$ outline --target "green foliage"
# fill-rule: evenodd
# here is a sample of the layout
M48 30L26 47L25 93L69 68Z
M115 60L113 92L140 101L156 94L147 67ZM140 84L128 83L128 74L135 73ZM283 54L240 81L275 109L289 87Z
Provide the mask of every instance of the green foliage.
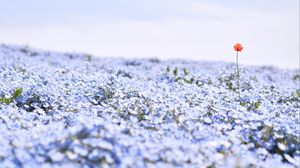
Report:
M170 67L168 65L166 69L167 73L171 72L170 71Z
M175 82L183 81L183 82L187 84L191 84L195 83L198 87L202 86L201 82L199 80L195 80L195 78L194 77L190 77L190 74L187 68L182 68L182 69L181 73L180 73L178 68L176 67L172 70L172 74ZM170 67L168 65L166 69L167 74L169 74L171 71ZM180 74L184 74L180 76L179 76Z
M92 60L92 56L90 54L86 54L84 55L86 59L86 61L91 62Z
M252 104L252 109L258 109L259 108L261 103L259 102L255 102L253 103Z
M262 103L258 101L254 102L242 102L241 100L240 104L241 106L246 107L248 111L255 110L259 109L259 108L261 104Z
M141 111L139 111L138 116L137 115L138 121L146 120L145 119L145 114Z
M236 89L237 88L233 87L233 83L230 81L225 81L225 82L227 89L235 91Z
M13 101L12 100L11 98L0 98L0 103L3 103L8 105L9 104Z
M191 78L189 81L188 79L184 79L184 82L190 84L192 84L193 80L191 80L192 79L194 78Z
M300 90L296 90L295 92L295 96L299 98L300 98Z
M111 87L107 85L103 86L100 87L100 85L97 90L94 94L90 102L95 105L103 105L103 103L108 103L108 101L109 101L113 98L115 94L115 90Z
M15 99L20 96L21 96L21 94L23 90L23 88L19 88L15 90L12 97L14 98L12 99Z
M209 78L207 82L210 86L212 84L212 80Z
M153 131L158 131L158 128L154 127L144 127L147 129Z
M236 86L234 86L233 82L235 79L235 75L233 74L229 74L224 76L219 77L219 79L218 79L221 85L225 84L226 88L226 89L234 91L237 91L238 89L238 87Z
M189 71L185 68L183 68L184 75L187 76L189 75Z
M1 97L0 99L0 103L3 103L8 105L12 102L17 98L20 96L21 96L21 94L23 90L23 88L19 88L15 90L10 98Z
M240 102L240 105L244 107L248 104L245 102Z
M173 71L173 75L176 77L178 73L178 68L176 66Z
M277 102L278 103L285 103L294 104L298 107L299 106L298 103L300 100L300 90L294 90L296 91L292 92L290 96L285 97L281 97Z
M296 80L300 80L300 75L297 74L293 76L293 80L298 81Z
M42 109L45 113L49 112L53 110L53 106L48 102L46 102L42 99L41 95L40 95L36 93L30 93L26 95L26 99L24 99L21 103L20 101L15 104L18 106L18 107L23 109L28 112L32 112L38 108ZM61 105L59 105L59 108L65 108Z
M253 146L254 147L250 147L250 150L254 149L263 148L267 150L270 154L277 154L282 156L284 162L288 162L284 156L286 154L293 156L299 151L300 147L299 139L297 135L291 134L287 132L283 129L276 129L272 126L270 126L262 124L262 125L254 129L246 130L247 132L247 138L243 138L242 141L243 144L252 144ZM278 145L280 144L286 147L283 149Z
M180 77L176 77L175 80L175 82L177 82L183 78Z

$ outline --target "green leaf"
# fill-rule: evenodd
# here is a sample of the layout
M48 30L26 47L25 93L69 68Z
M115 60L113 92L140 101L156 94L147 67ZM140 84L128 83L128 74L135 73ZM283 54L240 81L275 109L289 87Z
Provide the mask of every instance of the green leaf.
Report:
M254 109L258 109L260 105L260 102L254 102L253 106L254 104Z
M241 107L242 106L246 106L246 102L240 102Z
M170 71L170 67L168 65L166 70L168 74Z
M183 70L184 76L188 76L189 75L189 71L185 68L183 68Z
M4 103L8 105L12 102L13 102L14 99L18 98L21 94L23 90L23 88L19 88L17 89L13 92L13 93L12 97L8 98L2 97L0 99L0 103Z
M297 91L295 92L297 97L299 97L300 99L300 91L299 90L295 90Z
M190 84L192 84L192 81L190 80L184 79L184 82Z
M23 90L23 88L19 88L15 90L12 97L14 99L19 98L17 97L21 96L21 94Z
M178 68L176 66L175 69L173 70L173 74L176 78L178 72Z
M11 98L0 98L0 103L4 103L8 105L9 104L13 101Z
M177 77L176 79L175 77L175 82L179 82L177 81L181 80L181 77Z
M186 76L190 75L189 74L188 70L185 68L183 68L184 74Z

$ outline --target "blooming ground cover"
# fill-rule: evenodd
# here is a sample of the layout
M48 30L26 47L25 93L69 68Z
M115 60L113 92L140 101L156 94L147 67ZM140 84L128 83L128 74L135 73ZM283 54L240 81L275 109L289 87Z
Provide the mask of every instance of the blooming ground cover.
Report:
M157 59L98 58L82 53L63 53L40 50L22 46L1 45L0 52L0 167L267 167L299 167L300 157L300 110L299 71L266 67L240 66L240 84L241 98L239 102L235 64L220 62L196 62L185 60L175 60L161 61Z

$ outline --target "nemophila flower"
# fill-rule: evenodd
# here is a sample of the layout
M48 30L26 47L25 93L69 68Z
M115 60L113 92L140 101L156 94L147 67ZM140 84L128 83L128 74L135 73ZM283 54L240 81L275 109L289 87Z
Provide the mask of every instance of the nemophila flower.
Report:
M238 58L238 53L242 51L243 47L240 43L236 43L234 46L234 50L237 52L236 57L236 64L237 74L238 84L238 88L239 100L240 102L240 84L239 73Z
M224 165L224 167L244 167L249 164L255 167L298 167L300 158L300 141L299 136L300 128L296 124L300 122L300 118L296 117L299 106L299 99L300 93L297 74L295 70L282 70L277 68L261 67L247 67L248 73L243 73L243 79L247 79L244 84L239 106L231 102L238 99L236 71L233 75L226 68L232 64L212 62L197 62L189 60L175 60L156 62L146 59L104 58L91 59L89 69L85 60L89 61L84 54L77 54L71 55L58 52L53 52L0 44L0 167L37 167L41 165L48 165L52 167L59 165L77 165L81 167L88 165L92 167L116 166L140 167L149 163L155 167L171 167L175 164L179 167L200 167L204 165ZM38 56L32 57L27 55L36 52ZM201 158L189 162L190 158ZM227 157L218 157L222 154ZM31 150L26 150L29 145ZM232 45L228 49L234 49ZM168 153L173 151L174 155Z

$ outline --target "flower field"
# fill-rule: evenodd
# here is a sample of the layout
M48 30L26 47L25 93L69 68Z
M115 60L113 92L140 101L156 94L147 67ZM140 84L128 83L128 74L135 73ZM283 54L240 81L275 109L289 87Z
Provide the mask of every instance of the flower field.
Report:
M240 66L240 101L238 93L235 63L180 60L134 59L97 57L83 53L64 53L35 49L24 46L0 45L0 167L140 167L279 167L300 167L300 78L299 69L282 69L266 66Z

